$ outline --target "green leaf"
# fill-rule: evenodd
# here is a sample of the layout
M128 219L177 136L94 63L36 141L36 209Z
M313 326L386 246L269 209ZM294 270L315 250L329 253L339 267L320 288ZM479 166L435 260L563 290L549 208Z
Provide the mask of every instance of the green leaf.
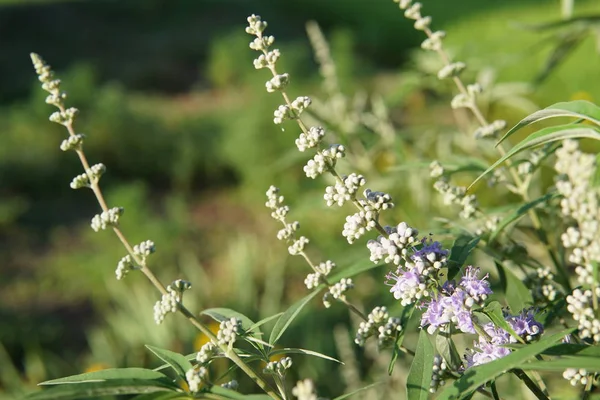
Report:
M523 340L514 330L506 320L503 313L501 304L497 301L491 301L483 310L484 314L498 327L503 329L509 333L513 338L519 342L523 342Z
M510 224L518 220L527 214L529 210L537 206L537 205L545 203L549 200L558 196L556 193L548 193L548 194L520 206L514 211L510 214L504 217L499 223L495 231L490 235L489 240L491 242Z
M344 363L336 359L331 357L315 351L297 348L283 348L281 349L275 349L270 352L269 355L270 356L282 354L302 354L306 355L315 356L321 358L339 363L343 365Z
M201 311L201 314L207 315L215 320L215 321L220 322L227 320L231 318L237 318L241 320L242 324L242 328L247 332L251 332L251 328L256 324L252 320L243 314L231 309L227 308L212 308ZM261 332L257 328L254 332Z
M584 369L588 372L600 372L600 363L597 358L587 357L566 357L566 358L538 361L533 361L522 364L519 368L526 370L563 371L568 368L580 369Z
M133 400L182 400L193 399L194 397L188 393L168 392L154 392L152 393L144 394L134 397Z
M551 347L543 352L542 354L554 356L576 356L581 357L600 358L600 346L583 345L579 344L572 344L562 343Z
M285 311L277 321L270 335L269 342L272 346L275 344L287 329L292 322L297 316L300 312L315 296L321 292L320 287L295 303L289 308Z
M429 396L429 392L432 375L434 349L430 341L426 330L421 330L420 333L415 356L412 362L407 379L407 398L413 400L427 400Z
M573 138L588 138L600 140L600 133L598 128L589 126L582 126L570 124L568 125L560 125L542 129L530 135L512 148L503 156L485 171L475 179L467 189L469 190L480 180L486 175L510 158L522 151L551 142Z
M521 279L517 278L510 270L502 265L497 263L497 265L501 274L501 280L505 282L504 291L507 303L510 309L513 314L518 314L524 309L533 305L533 298L530 292Z
M211 386L210 392L221 396L226 399L237 400L271 400L271 397L265 394L261 394L245 395L240 393L233 390L227 389L217 385Z
M140 368L123 368L121 369L109 369L76 375L44 382L39 385L53 386L49 389L30 394L26 399L35 400L49 400L58 399L65 400L90 398L126 394L144 394L162 391L174 391L181 392L181 388L174 384L172 380L161 373L151 370Z
M383 384L383 382L375 382L346 394L344 394L333 399L331 400L342 400L347 399L355 395L356 394L369 389L376 386Z
M176 390L182 390L178 387L173 385L170 388L165 385L158 384L154 381L149 381L139 380L132 384L130 380L112 380L105 382L91 382L72 384L67 384L54 386L48 389L32 393L26 396L25 399L30 400L75 400L88 399L106 396L141 394L146 394L156 392L170 393Z
M147 348L163 361L173 368L179 377L185 380L186 374L187 371L193 368L192 364L188 360L184 355L164 349L149 345L146 345Z
M448 280L452 280L460 270L462 266L466 261L471 252L475 249L481 238L465 234L461 234L454 242L451 249L448 264Z
M596 167L593 175L592 175L590 183L592 187L596 188L600 187L600 167L597 166L599 166L600 166L600 154L599 152L596 156L596 164L595 162Z
M249 328L250 332L269 322L279 317L284 313L282 312L276 314L265 318L257 322Z
M103 382L113 380L129 380L133 381L138 380L165 380L168 382L172 382L168 377L161 373L153 370L141 368L115 368L113 369L107 369L75 375L43 382L38 385L57 385L69 383L72 384L92 382Z
M547 107L532 114L523 119L512 128L499 140L497 144L501 143L514 133L524 127L536 122L550 118L559 117L569 117L587 120L596 124L596 125L600 125L600 107L588 101L580 100L574 100L576 101L564 102L560 102Z
M332 274L328 278L328 280L336 282L344 278L350 278L363 272L385 265L383 264L375 264L367 260L368 261L363 261L356 263L337 272Z
M452 338L450 333L437 331L439 332L436 336L436 347L438 354L440 354L447 364L452 370L456 370L461 364L461 357Z
M396 339L394 343L393 350L388 367L388 375L392 375L395 364L399 354L403 352L400 348L406 333L406 329L402 329L397 335ZM402 311L400 319L400 326L406 327L408 323L412 316L415 309L414 303L402 308Z
M437 400L447 400L459 398L474 391L479 387L501 375L507 371L514 368L522 368L525 361L545 351L563 338L576 329L572 328L560 332L543 338L538 342L526 346L500 359L466 370L460 378L455 381L452 385L447 387L438 395Z

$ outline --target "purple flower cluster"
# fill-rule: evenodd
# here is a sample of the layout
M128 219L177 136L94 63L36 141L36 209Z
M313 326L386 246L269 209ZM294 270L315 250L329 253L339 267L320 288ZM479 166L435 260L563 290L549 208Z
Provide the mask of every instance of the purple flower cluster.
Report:
M488 295L492 293L487 280L487 275L480 279L477 276L480 270L472 266L468 266L465 271L464 275L458 285L453 281L446 282L438 292L437 296L421 306L427 309L422 315L421 324L422 327L427 326L428 333L432 334L436 329L449 327L451 323L464 333L475 333L472 318L472 308L486 299Z
M465 355L466 364L466 368L484 364L503 357L511 353L511 349L504 347L505 344L517 343L517 340L502 328L497 327L492 323L488 323L482 326L486 335L482 335L474 343L474 348L467 351ZM535 320L532 310L527 310L516 316L506 316L507 322L519 337L523 338L528 342L543 332L543 326Z
M386 275L386 284L392 286L390 290L396 299L401 300L401 304L404 306L414 303L419 300L424 300L430 297L435 292L438 285L438 273L446 264L449 251L442 248L441 243L425 239L422 239L420 248L413 248L410 255L405 252L398 263L399 265L395 272L391 272Z

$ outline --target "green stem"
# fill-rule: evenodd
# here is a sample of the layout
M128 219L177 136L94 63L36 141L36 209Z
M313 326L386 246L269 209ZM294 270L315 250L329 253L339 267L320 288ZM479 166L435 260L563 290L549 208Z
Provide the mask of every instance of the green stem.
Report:
M515 369L511 371L522 381L538 399L543 400L550 400L546 393L539 388L536 384L523 370L519 369Z
M243 371L263 390L274 399L280 400L282 398L272 389L268 383L264 380L234 352L229 350L226 343L218 346L223 353ZM168 293L165 287L148 267L145 261L135 254L133 248L118 226L113 226L113 230L129 254L140 267L140 270L160 293L164 295ZM102 210L105 212L109 209L98 183L98 180L93 178L88 172L91 168L82 149L76 151L83 167L90 180L90 186ZM180 302L177 307L187 320L215 343L218 343L216 336L191 312ZM75 136L75 131L71 122L65 125L70 136ZM65 112L64 106L59 106L60 112Z

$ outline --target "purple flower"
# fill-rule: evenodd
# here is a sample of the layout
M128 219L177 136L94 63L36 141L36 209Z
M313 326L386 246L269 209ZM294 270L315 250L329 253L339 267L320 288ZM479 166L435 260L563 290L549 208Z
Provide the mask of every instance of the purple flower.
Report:
M405 306L406 305L411 304L427 295L427 289L425 284L422 280L422 276L418 272L417 268L413 268L411 271L403 271L399 269L394 273L388 272L386 284L393 286L390 290L396 299L401 300L401 304ZM393 284L389 281L396 281Z
M482 326L487 336L480 336L477 342L474 343L474 349L470 350L465 354L466 366L468 368L486 363L503 357L511 353L511 349L501 346L503 345L516 342L516 339L511 336L508 332L501 328L497 327L492 323L488 323ZM517 316L508 316L507 321L519 336L525 337L529 341L533 335L537 335L542 333L543 329L542 325L535 321L533 313L530 309L529 311L524 311Z
M439 326L453 322L460 331L467 333L475 333L473 326L471 310L465 305L466 293L461 290L456 290L452 295L448 296L439 295L437 299L431 301L425 305L427 309L424 313L421 320L421 327L429 325L428 331L431 335Z
M533 336L543 333L543 326L539 322L535 321L533 311L531 310L523 311L519 315L515 316L510 316L507 321L518 336L524 337L528 340L531 340Z
M480 279L477 277L481 269L469 266L465 269L465 273L460 282L460 286L462 286L469 295L476 301L485 300L489 294L493 293L492 292L489 286L489 282L486 280L488 276L487 274Z
M479 337L478 341L474 343L474 349L468 350L465 355L466 364L466 368L470 368L474 366L481 365L506 356L506 355L510 354L511 350L499 345L507 343L498 343L498 344L490 342L483 337ZM487 325L492 325L491 323L484 326L484 330L486 330Z
M438 299L430 301L427 305L427 309L423 314L421 320L421 327L429 325L428 331L431 335L435 329L442 325L450 322L451 315L445 312L445 308L443 304L439 301L440 297Z

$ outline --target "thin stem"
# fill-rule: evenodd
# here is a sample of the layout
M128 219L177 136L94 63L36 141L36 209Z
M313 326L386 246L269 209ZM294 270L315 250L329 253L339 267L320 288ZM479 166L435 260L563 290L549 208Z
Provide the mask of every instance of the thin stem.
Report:
M272 389L268 383L264 380L234 352L230 350L226 344L219 344L216 336L190 311L180 302L178 305L178 309L190 323L198 329L212 341L217 344L223 353L239 367L243 371L264 391L274 399L281 399L281 397ZM160 293L164 295L168 293L165 287L147 265L145 261L134 252L133 248L123 233L118 226L113 226L113 230L129 254L140 268L140 270ZM110 210L100 188L97 178L94 178L90 172L90 165L82 149L78 149L76 152L89 179L91 188L103 212ZM72 120L65 125L70 136L76 136ZM66 112L64 106L60 105L59 108L62 113Z
M523 370L519 369L515 369L511 371L522 381L538 399L543 400L550 400L546 393L539 388Z
M558 272L561 268L560 264L549 243L536 210L532 208L527 212L540 239ZM519 193L526 202L530 201L527 188L524 184L513 165L512 160L508 159L506 162L510 174L517 188ZM472 101L469 108L481 127L485 127L489 124L475 101ZM469 95L467 89L459 76L454 76L452 79L459 90L465 96ZM445 65L450 65L450 58L443 48L443 46L436 50ZM506 155L506 151L502 143L496 147L502 158ZM427 26L424 31L428 38L432 38L433 32Z

